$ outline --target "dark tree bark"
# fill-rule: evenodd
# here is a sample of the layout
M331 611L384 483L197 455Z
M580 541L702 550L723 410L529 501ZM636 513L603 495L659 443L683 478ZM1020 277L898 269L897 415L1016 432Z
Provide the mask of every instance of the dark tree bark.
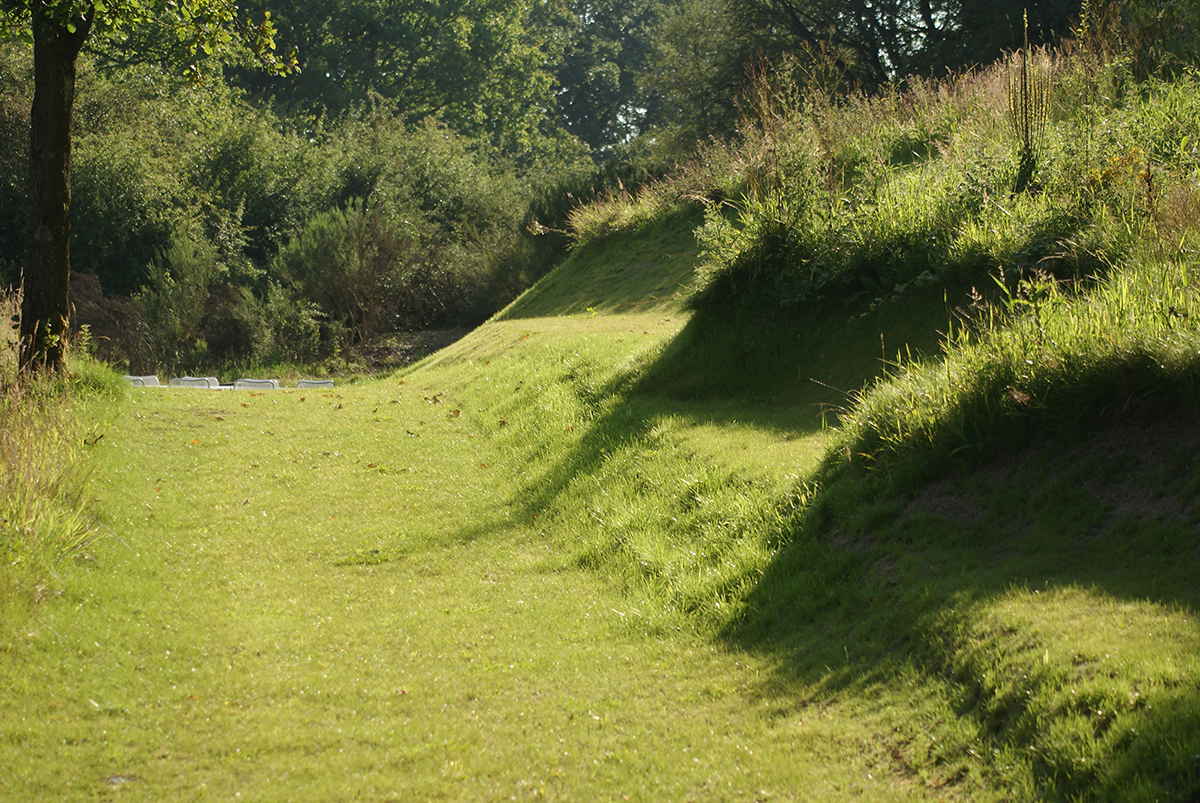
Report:
M72 121L77 57L91 27L92 15L67 20L56 19L36 3L31 14L34 45L35 92L31 113L30 148L30 229L28 259L23 276L23 296L20 333L20 366L22 372L61 372L65 367L65 351L69 320L68 286L70 270L70 174Z

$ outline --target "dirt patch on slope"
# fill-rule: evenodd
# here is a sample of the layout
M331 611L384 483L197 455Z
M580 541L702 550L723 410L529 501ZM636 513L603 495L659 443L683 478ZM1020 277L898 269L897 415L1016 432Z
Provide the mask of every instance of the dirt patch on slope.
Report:
M1151 421L1138 421L1098 430L1075 442L1049 437L1015 455L1002 458L930 484L908 502L902 515L926 513L967 525L977 523L988 514L987 501L997 489L1012 489L1013 495L1035 503L1039 494L1066 487L1088 494L1103 513L1095 528L1105 532L1128 518L1177 524L1200 518L1200 418L1193 413Z

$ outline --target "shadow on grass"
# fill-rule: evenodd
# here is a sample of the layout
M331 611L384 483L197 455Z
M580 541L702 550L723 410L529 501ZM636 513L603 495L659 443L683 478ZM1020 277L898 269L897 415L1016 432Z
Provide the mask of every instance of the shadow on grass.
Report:
M855 391L887 370L887 362L937 350L938 328L946 322L946 305L940 290L906 300L906 306L887 305L866 318L847 322L843 313L810 318L792 318L771 314L732 315L709 311L698 312L650 366L634 375L618 374L606 384L586 391L588 404L603 407L606 400L617 400L560 461L549 466L517 504L532 513L549 509L575 478L595 473L612 453L649 435L659 421L669 417L691 425L729 426L735 424L775 434L782 440L813 435L835 420Z
M920 733L898 738L905 752L899 760L938 785L971 778L980 786L1001 790L1009 780L991 754L1018 757L1025 779L1011 788L1044 799L1193 798L1200 789L1200 694L1186 664L1188 645L1200 645L1194 615L1200 608L1200 543L1200 426L1192 418L1186 438L1175 421L1153 432L1129 429L1037 444L983 467L959 471L908 496L893 491L865 497L847 475L839 483L854 508L837 510L838 487L823 488L760 579L752 579L739 616L720 636L728 646L763 656L778 669L759 690L777 708L799 707L816 696L879 699L879 689L937 688L936 744ZM668 417L688 425L747 426L785 438L809 436L900 353L932 353L947 315L940 292L857 320L785 320L699 313L645 370L590 391L605 412L562 459L547 468L514 506L530 515L548 511L582 479L601 476L615 452L652 448L655 426ZM1090 630L1125 615L1124 609L1161 610L1163 620L1194 622L1174 634L1183 648L1170 672L1145 667L1109 677ZM1079 621L1038 620L1030 594L1081 595ZM1015 598L1033 618L1021 627L988 624ZM1113 651L1133 649L1115 636ZM983 744L990 753L986 761L974 751ZM1142 709L1127 699L1155 700Z
M884 685L902 689L906 683L949 689L950 715L971 732L953 750L953 727L943 722L940 748L924 734L910 736L908 761L941 780L954 781L977 771L989 786L1004 786L1003 772L981 767L973 752L1017 757L1027 765L1027 779L1038 799L1197 799L1200 785L1200 694L1197 684L1200 536L1200 418L1189 417L1106 429L1079 441L1048 440L984 466L959 471L908 496L866 499L857 510L832 513L818 500L746 600L743 615L722 634L728 645L770 658L777 671L761 692L776 700L799 688L818 688L820 695L865 694Z

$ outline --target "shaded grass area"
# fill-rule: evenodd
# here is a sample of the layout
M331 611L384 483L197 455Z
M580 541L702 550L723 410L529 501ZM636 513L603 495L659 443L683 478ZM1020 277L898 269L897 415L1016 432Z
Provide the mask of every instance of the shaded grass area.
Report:
M747 601L744 614L724 631L735 645L778 658L778 682L785 686L826 676L826 692L835 698L908 682L915 675L926 688L941 688L943 711L923 727L901 726L904 760L940 777L966 777L980 771L982 782L1017 799L1189 799L1197 787L1200 648L1195 577L1198 566L1197 419L1190 415L1151 424L1128 424L1081 440L1055 439L921 488L910 496L889 494L854 517L813 515L779 555Z
M1194 411L1184 403L1190 366L1179 345L1189 343L1190 290L1147 271L1125 270L1072 299L1052 284L1022 288L994 345L969 353L962 322L939 298L913 293L847 325L817 316L801 322L733 311L697 315L653 360L561 466L540 476L529 509L549 509L581 565L620 577L626 592L672 614L716 625L726 641L775 667L759 692L790 711L871 699L886 722L891 759L930 789L977 799L1189 799L1198 787L1196 723L1200 644L1195 615L1198 561ZM987 437L951 430L976 462L890 428L892 420L935 426L926 408L945 374L982 378L988 411L960 415ZM849 414L850 425L824 459L834 467L843 448L889 470L813 472L814 464L796 459L793 473L770 474L768 441L817 436L820 409ZM838 370L864 384L852 408L827 386L801 380L829 357ZM757 470L731 457L743 422L759 431ZM662 437L661 421L685 418L708 443ZM653 468L671 457L693 468L666 479ZM930 344L959 333L946 367ZM1098 383L1072 382L1073 372L1093 360ZM1108 332L1109 358L1084 344ZM696 502L714 504L707 515L693 513ZM724 472L703 465L717 455Z

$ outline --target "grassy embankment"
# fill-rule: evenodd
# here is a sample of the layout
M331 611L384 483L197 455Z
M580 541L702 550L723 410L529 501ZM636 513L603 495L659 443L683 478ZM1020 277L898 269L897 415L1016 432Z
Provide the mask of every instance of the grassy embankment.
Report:
M825 238L755 251L754 233L780 236L753 208L781 209L751 185L733 230L708 213L704 308L692 314L681 303L695 266L694 213L669 201L593 240L497 320L408 371L324 393L130 392L90 451L104 535L87 547L91 560L59 566L58 594L7 638L0 716L0 798L468 799L1190 799L1200 788L1200 633L1196 625L1195 408L1183 399L1197 375L1190 231L1135 207L1123 218L1107 199L1137 201L1137 173L1101 152L1097 207L1066 207L1063 197L1011 195L997 187L1012 179L987 106L965 89L916 113L827 109L800 122L884 119L874 145L894 156L894 140L941 143L911 158L857 164L876 192L813 230ZM1061 255L1066 270L1102 266L1072 285L1020 270L968 326L946 305L967 307L971 283L1026 260L1053 267L1037 249ZM992 162L957 213L925 216L918 205L949 186L970 141ZM755 294L771 253L836 266L801 283L785 269L764 286L797 293L786 316ZM755 154L784 158L753 143L728 159L728 199ZM1091 124L1141 136L1134 102ZM933 232L924 257L897 268L882 255ZM916 122L936 118L950 127L913 139ZM865 151L864 137L826 138ZM1130 143L1114 136L1110 151L1128 155Z

